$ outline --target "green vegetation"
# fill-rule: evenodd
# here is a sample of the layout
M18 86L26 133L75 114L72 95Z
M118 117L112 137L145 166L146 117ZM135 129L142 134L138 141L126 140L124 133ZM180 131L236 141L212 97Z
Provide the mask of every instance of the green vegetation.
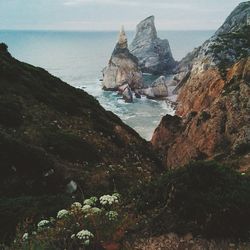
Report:
M99 194L105 192L113 192L114 186L122 195L141 181L148 181L157 170L157 158L147 142L141 138L136 132L126 125L116 116L110 112L104 110L95 99L82 90L74 88L40 68L20 62L12 57L8 52L6 44L0 44L0 168L1 172L0 179L0 224L6 224L0 236L0 241L9 242L15 231L16 226L24 217L35 216L49 216L57 208L68 204L71 196L78 198L84 195ZM68 185L72 180L77 186L77 190L72 194L66 194ZM27 199L31 200L34 205L27 206ZM53 197L58 195L64 197L58 200ZM50 205L46 205L46 201L51 201ZM46 210L46 206L51 208Z
M209 52L212 52L215 58L215 59L219 61L219 65L218 66L222 76L225 77L227 70L232 64L232 63L248 56L250 52L249 50L250 46L250 27L248 26L244 26L239 30L234 32L230 32L225 34L218 35L218 36L215 41L211 44L209 48Z
M136 206L138 212L147 219L149 225L145 224L145 230L155 234L160 234L173 231L180 233L185 233L190 232L208 237L219 238L244 238L248 240L250 228L250 201L249 197L250 191L250 178L242 175L233 170L228 167L220 165L215 162L194 162L183 168L173 171L168 172L158 179L147 185L143 185L140 189L136 190L137 199Z
M67 209L61 209L51 217L40 220L36 220L36 223L26 221L19 229L15 240L11 248L12 249L38 249L59 249L107 249L108 246L112 249L118 249L121 241L124 237L127 229L134 222L121 207L121 199L120 194L116 193L112 195L104 195L99 198L95 197L91 197L81 202L75 202ZM112 246L116 248L111 248Z

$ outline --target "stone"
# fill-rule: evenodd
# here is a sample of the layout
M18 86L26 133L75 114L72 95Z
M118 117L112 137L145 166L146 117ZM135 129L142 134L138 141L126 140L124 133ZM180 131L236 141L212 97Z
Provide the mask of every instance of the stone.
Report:
M127 84L132 90L144 87L143 86L143 82L142 73L139 67L138 59L129 52L128 48L126 35L124 30L122 26L119 36L118 41L115 48L109 61L108 66L103 69L103 78L102 85L104 90L117 90L121 86Z
M121 93L123 98L125 101L126 102L130 103L133 102L133 94L131 89L128 84L126 84L124 85L119 88L119 92Z
M176 64L175 60L173 58L169 43L167 39L161 39L157 37L157 33L154 22L154 16L150 16L139 23L136 28L136 34L134 39L129 47L131 53L139 59L139 65L141 68L142 72L156 74L171 73L173 70Z
M150 87L149 87L140 91L149 98L153 98L152 99L156 98L160 98L167 97L168 95L168 91L167 82L165 76L161 76L155 80Z

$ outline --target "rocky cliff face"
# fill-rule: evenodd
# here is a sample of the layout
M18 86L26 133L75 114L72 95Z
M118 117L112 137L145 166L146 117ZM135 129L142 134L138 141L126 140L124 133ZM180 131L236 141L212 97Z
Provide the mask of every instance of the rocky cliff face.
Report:
M136 30L136 34L134 39L129 47L131 53L139 59L139 64L143 72L148 73L156 74L171 73L175 65L175 62L172 55L168 40L162 40L158 38L154 22L154 16L150 16L138 24Z
M74 88L40 68L16 60L8 53L6 45L0 43L0 167L1 171L0 180L0 217L1 225L7 224L0 229L0 236L6 239L8 233L15 230L16 225L23 217L48 214L66 206L67 200L72 200L72 192L77 196L83 192L85 195L111 192L115 189L122 193L142 181L150 179L156 169L156 159L149 146L136 132L124 124L118 117L102 108L97 101L82 90Z
M152 143L156 148L160 149L166 165L172 167L183 165L193 159L206 159L217 158L225 160L235 158L239 155L245 155L249 152L250 140L250 80L249 76L250 72L250 29L248 18L250 11L250 3L246 2L240 4L231 14L222 26L215 34L212 38L207 41L199 48L182 60L179 66L179 85L176 90L179 94L177 99L178 103L176 113L180 117L175 119L175 126L172 118L166 116L156 130L152 139Z
M127 39L124 31L122 27L121 33L120 31L118 42L113 52L108 65L103 71L103 89L108 90L118 90L119 87L126 84L132 89L137 89L142 87L143 85L142 73L139 68L138 59L129 52L127 43Z

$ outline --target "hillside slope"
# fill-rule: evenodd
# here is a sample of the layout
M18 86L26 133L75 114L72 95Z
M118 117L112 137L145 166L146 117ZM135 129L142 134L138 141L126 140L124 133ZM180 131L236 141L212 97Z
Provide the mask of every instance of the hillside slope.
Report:
M121 193L126 192L140 182L149 180L157 168L157 160L148 143L144 140L133 130L124 124L118 117L102 108L97 101L82 90L74 88L63 82L42 69L20 62L12 57L8 52L6 44L0 44L0 167L1 171L0 180L0 222L13 229L22 216L33 213L27 211L27 207L35 206L34 215L48 213L66 202L71 195L83 195L110 192L115 189ZM2 227L0 232L3 238L8 230ZM58 194L63 195L64 198L53 197ZM43 204L47 204L43 211Z

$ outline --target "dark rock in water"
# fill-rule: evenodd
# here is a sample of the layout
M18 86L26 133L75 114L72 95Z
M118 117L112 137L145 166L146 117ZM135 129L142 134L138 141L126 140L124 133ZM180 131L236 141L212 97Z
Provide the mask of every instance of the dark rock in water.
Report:
M120 85L128 84L130 88L134 90L143 86L143 82L142 73L140 70L138 63L138 59L129 52L127 44L127 39L123 27L119 36L118 42L113 52L108 65L103 71L103 80L102 85L104 90L117 90Z
M135 96L136 98L141 99L141 95L136 91L135 92Z
M173 70L176 64L175 60L173 58L168 40L166 39L162 40L157 37L156 29L154 23L154 16L150 16L138 24L136 30L136 35L134 39L129 47L131 53L139 59L139 64L142 70L142 72L156 74L171 73Z
M128 84L122 93L123 99L126 101L124 102L129 102L129 103L133 102L133 94Z
M128 84L123 84L125 85L119 86L118 91L118 93L122 95L122 96L126 103L127 102L131 102L129 103L133 102L133 94L131 89Z

